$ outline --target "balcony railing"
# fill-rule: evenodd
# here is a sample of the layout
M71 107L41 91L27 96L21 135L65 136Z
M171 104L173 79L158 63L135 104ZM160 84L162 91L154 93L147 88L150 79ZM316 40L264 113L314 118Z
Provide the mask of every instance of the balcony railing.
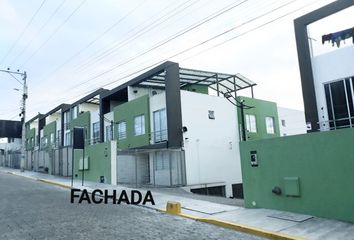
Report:
M354 127L354 117L348 117L346 118L341 118L332 120L322 121L318 122L319 125L321 129L335 130L338 129L346 128L350 128Z
M151 135L152 141L153 143L157 143L167 141L168 136L168 132L167 129L162 129L164 130L154 131L156 132L151 132L150 137Z

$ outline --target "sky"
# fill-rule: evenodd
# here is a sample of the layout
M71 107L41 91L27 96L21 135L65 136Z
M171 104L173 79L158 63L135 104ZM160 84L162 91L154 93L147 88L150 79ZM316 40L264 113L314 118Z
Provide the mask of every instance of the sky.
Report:
M330 0L209 0L99 0L0 0L0 69L6 69L26 71L28 87L27 112L27 121L39 112L45 113L62 103L71 103L100 87L111 89L146 71L153 65L166 60L178 62L181 67L234 74L240 73L258 84L253 90L256 98L277 102L279 106L303 110L303 105L293 23L294 19L331 2ZM21 92L13 89L21 89L21 85L13 77L6 73L0 73L0 119L19 120ZM326 21L309 27L310 35L313 39L314 49L318 54L332 50L333 46L322 46L320 38L324 34L344 29L352 24L348 21L354 12L352 8ZM246 90L241 93L246 96L251 93ZM20 80L21 76L15 76Z

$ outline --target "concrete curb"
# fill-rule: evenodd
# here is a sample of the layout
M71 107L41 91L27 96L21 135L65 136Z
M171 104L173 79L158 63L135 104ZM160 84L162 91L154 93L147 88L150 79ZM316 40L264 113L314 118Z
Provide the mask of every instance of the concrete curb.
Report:
M266 230L249 226L221 220L209 218L202 218L187 214L179 213L181 214L173 214L169 213L169 214L186 218L214 225L225 228L231 229L237 231L242 232L253 235L270 239L277 240L303 240L303 238L292 236L285 234L277 232L271 231ZM161 212L168 213L165 209L160 209L159 211Z
M42 179L38 179L38 181L39 181L49 184L57 186L68 189L70 189L73 187L63 184L62 184L48 180Z

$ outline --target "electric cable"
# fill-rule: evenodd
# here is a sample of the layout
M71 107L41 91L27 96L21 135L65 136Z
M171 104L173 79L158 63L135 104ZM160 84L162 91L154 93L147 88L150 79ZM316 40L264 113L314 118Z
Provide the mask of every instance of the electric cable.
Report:
M45 3L46 1L47 0L43 0L42 2L35 12L32 16L28 23L26 25L19 36L9 49L0 62L0 64L4 61L15 47L19 41L23 36L24 34L32 23L36 16L39 12Z

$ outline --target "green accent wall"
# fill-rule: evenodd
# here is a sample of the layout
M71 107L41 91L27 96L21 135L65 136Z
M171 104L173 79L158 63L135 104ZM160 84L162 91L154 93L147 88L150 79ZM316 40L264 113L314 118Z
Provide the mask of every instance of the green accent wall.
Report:
M35 129L33 128L26 131L26 150L33 150L35 146L36 142ZM32 141L33 138L33 143ZM27 142L28 139L28 144Z
M282 210L347 221L354 222L354 149L353 145L354 137L354 129L343 129L339 130L259 140L240 142L241 162L244 190L245 206L249 208L265 208ZM257 151L258 167L251 167L250 151ZM276 185L281 188L283 194L277 195L271 192ZM255 207L252 202L256 203Z
M100 143L98 144L90 145L86 146L85 151L85 157L87 156L89 157L88 164L88 170L85 169L84 175L84 179L88 181L99 182L100 180L100 176L105 176L105 183L111 183L111 150L110 143ZM82 180L82 170L79 170L80 157L82 159L82 150L74 150L74 176L76 180Z
M149 96L145 95L138 98L128 102L115 107L113 111L114 111L114 123L115 121L114 130L114 137L117 141L118 149L122 149L133 148L144 146L150 144L150 129ZM145 117L145 134L137 136L135 136L134 131L134 117L143 114ZM126 138L121 140L117 139L117 130L118 131L116 122L117 123L121 121L126 121Z
M250 114L255 115L256 119L256 124L257 132L255 133L246 131L247 140L254 140L267 138L278 137L280 136L279 124L277 107L276 103L268 101L251 98L240 96L237 97L238 101L244 100L244 105L255 107L250 109L244 109L244 114ZM274 117L274 122L275 134L268 134L266 130L266 125L265 118L268 117ZM240 108L237 108L238 120L239 125L239 129L241 129L241 113ZM245 121L245 128L246 126L246 119Z
M44 126L43 131L43 136L47 138L48 145L47 146L45 149L50 150L54 147L56 138L56 122L52 122ZM54 136L54 140L55 141L51 142L50 136L53 132Z
M187 87L182 87L181 90L185 90L199 93L208 94L208 86L203 85L199 84L192 84L194 85L185 86Z
M85 134L86 134L85 140L85 144L88 145L91 137L91 128L90 121L91 123L90 112L88 111L78 115L76 119L71 120L70 125L71 135L73 138L73 128L76 127L81 127L86 128Z

